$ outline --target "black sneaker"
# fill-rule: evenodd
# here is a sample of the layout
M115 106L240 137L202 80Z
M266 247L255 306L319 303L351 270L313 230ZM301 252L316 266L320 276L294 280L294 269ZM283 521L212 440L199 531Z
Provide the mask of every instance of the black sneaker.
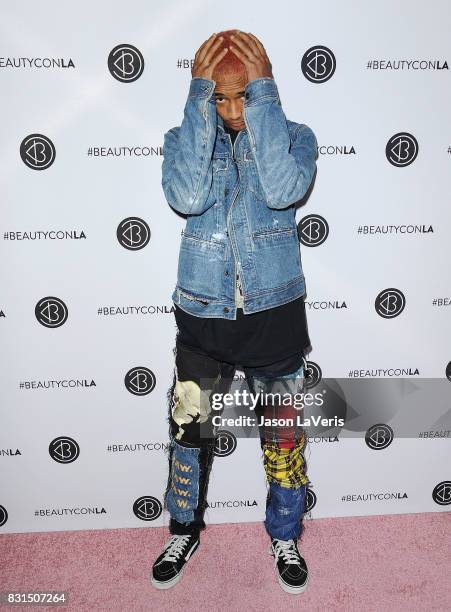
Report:
M283 590L289 593L296 594L304 592L307 588L308 576L308 570L304 559L300 554L294 539L283 540L272 538L271 541L269 552L275 558L274 567L277 567L278 580Z
M200 543L200 538L196 535L189 534L187 535L173 535L167 542L163 551L154 563L152 570L151 582L153 586L159 589L167 589L172 587L181 579L183 572L183 567L198 547Z

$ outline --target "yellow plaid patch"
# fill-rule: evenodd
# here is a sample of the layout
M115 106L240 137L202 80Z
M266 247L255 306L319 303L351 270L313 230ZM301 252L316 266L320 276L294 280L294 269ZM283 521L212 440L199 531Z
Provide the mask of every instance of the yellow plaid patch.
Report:
M285 448L281 448L275 444L264 443L263 448L264 466L266 475L268 482L276 482L280 487L293 488L297 488L310 482L305 472L306 468L306 464L303 452L305 445L306 439L304 435L293 449Z

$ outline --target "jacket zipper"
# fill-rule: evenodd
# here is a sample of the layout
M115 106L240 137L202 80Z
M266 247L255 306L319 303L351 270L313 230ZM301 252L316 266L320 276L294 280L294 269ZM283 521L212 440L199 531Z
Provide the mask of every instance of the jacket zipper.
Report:
M233 253L235 254L234 261L234 307L236 311L237 305L236 299L237 285L237 271L238 267L237 263L237 257L234 250L233 240L231 239L230 243L231 243ZM240 179L239 177L238 186L235 194L227 216L227 225L230 236L232 233L231 228L229 225L229 221L232 209L234 205L239 192ZM238 134L233 143L232 142L230 134L227 134L231 143L232 147L232 153L234 161L236 161L235 154L235 143L238 137ZM240 280L240 286L241 284L241 278ZM239 169L238 172L239 175Z
M234 305L237 309L237 292L241 293L240 294L239 301L240 307L244 308L244 297L242 292L243 288L241 277L239 271L240 266L237 264L235 271L234 278ZM243 109L243 117L247 132L249 141L253 151L255 148L255 144L252 133L246 120L245 114ZM237 137L232 144L233 158L236 162L235 155L235 144ZM239 188L235 197L229 210L229 215L231 211L234 204L239 191ZM231 141L230 133L228 134L229 137Z

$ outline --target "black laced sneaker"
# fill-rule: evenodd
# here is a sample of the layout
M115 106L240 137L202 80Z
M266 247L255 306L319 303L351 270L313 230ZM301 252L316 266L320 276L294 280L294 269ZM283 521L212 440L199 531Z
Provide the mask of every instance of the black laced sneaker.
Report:
M300 554L294 539L283 540L272 538L271 541L269 552L274 558L274 567L277 568L278 580L283 590L289 593L296 594L304 592L307 588L308 576L308 570L304 559Z
M199 546L200 540L198 535L173 535L167 542L163 551L154 563L152 570L151 582L153 586L159 589L167 589L172 587L181 579L183 572L183 568L186 563Z

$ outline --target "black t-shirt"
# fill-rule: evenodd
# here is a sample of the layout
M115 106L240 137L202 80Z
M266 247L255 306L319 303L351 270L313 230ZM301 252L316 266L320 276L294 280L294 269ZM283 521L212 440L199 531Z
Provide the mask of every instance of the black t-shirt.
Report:
M175 304L175 316L179 332L178 341L199 352L225 362L251 367L258 367L274 364L274 371L280 370L287 373L298 368L310 343L307 326L304 298L300 297L286 304L255 313L245 315L242 308L237 308L237 320L192 316ZM233 143L238 132L225 126L226 131L230 134Z
M294 364L291 371L286 363L286 372L293 371L299 367L302 358L310 344L307 327L304 298L301 297L286 304L255 313L245 315L242 309L237 308L237 320L218 318L197 317L188 313L175 304L175 316L179 333L179 341L186 346L221 361L251 367L259 367L287 360Z

